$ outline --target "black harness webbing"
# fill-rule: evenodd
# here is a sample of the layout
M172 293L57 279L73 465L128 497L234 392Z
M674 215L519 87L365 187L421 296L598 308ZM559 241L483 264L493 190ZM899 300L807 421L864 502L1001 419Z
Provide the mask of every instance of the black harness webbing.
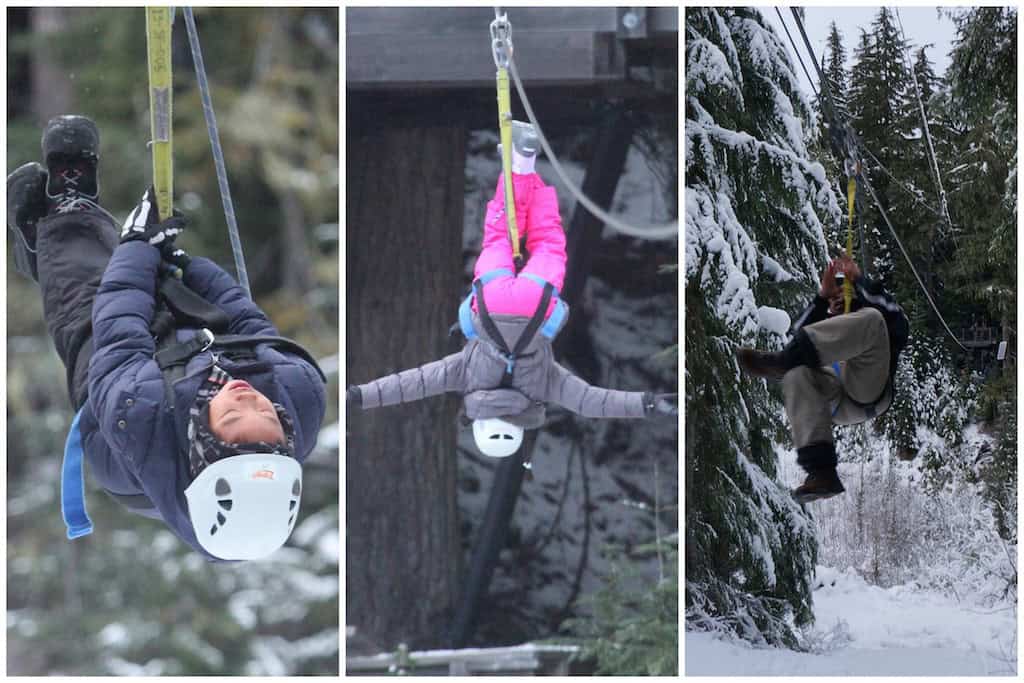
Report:
M517 341L514 348L510 350L508 344L490 315L485 301L482 284L479 279L474 282L473 287L476 293L479 316L484 328L502 353L507 363L500 387L511 387L516 358L526 349L543 323L555 289L551 283L545 283L540 301L530 320Z
M188 361L199 353L211 348L226 350L250 350L259 344L267 344L279 350L297 355L314 367L325 384L327 378L312 354L297 342L284 337L268 335L216 335L213 331L222 332L229 328L229 318L221 308L203 298L176 278L164 276L158 287L161 309L154 318L151 331L158 340L158 350L154 356L163 376L166 400L171 407L174 403L173 383L184 377ZM133 512L149 517L156 508L145 494L117 494L105 491L114 499ZM176 342L174 332L177 327L202 327L192 339L184 342Z
M233 349L252 348L259 344L267 344L277 349L298 355L315 368L323 381L327 383L327 378L310 352L293 340L284 337L269 335L214 335L210 330L203 328L190 340L167 345L155 353L155 359L164 374L171 373L176 375L179 368L184 373L184 367L192 357L210 348L225 349Z

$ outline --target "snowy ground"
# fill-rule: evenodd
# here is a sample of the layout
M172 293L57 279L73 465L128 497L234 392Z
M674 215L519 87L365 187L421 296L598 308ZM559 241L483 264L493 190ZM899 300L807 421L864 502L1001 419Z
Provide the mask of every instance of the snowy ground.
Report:
M714 634L687 632L685 638L685 675L837 675L860 676L892 675L901 676L1009 676L1016 672L1016 615L1008 608L1001 611L977 609L958 603L950 596L900 586L884 589L868 584L852 570L841 573L819 566L817 577L821 585L814 593L816 624L811 640L821 643L821 653L814 654L778 649L755 649L746 642L718 640Z

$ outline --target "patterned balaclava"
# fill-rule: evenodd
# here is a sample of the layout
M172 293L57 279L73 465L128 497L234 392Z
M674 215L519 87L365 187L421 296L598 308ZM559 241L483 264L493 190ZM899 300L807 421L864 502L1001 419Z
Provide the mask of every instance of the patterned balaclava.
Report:
M209 402L233 378L215 364L210 375L199 389L196 400L190 409L190 418L188 427L190 476L194 479L211 463L224 458L245 453L274 453L295 458L294 435L294 424L284 407L272 402L284 431L286 444L264 442L244 443L227 443L219 439L211 430L209 419Z

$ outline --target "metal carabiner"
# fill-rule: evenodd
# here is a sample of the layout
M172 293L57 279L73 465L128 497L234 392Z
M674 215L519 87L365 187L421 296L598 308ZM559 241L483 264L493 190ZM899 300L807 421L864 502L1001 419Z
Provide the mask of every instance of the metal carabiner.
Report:
M205 333L207 339L204 345L200 350L199 353L205 352L207 350L212 346L215 340L215 337L211 330L207 328L202 328L199 333Z
M507 15L503 14L491 22L489 28L492 41L492 55L497 69L507 69L510 62L513 50L513 46L511 36L511 25L507 18Z
M844 168L845 172L848 177L855 177L859 175L861 171L861 164L859 160L852 158L848 158L844 160Z

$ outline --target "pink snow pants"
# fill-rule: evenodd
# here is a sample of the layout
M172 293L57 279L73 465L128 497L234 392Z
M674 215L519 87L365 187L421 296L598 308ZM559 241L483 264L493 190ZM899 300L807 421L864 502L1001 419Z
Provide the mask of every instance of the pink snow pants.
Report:
M539 305L543 289L540 284L521 275L527 273L537 276L550 283L560 292L564 282L566 265L566 240L560 217L555 189L545 184L538 174L513 174L513 183L517 223L520 234L526 236L526 247L529 257L518 276L498 277L484 285L483 293L489 313L531 317ZM474 279L490 271L503 268L515 274L513 253L506 222L503 178L499 176L494 198L488 202L485 219L482 247L474 269ZM556 304L552 300L545 317L550 316ZM478 308L474 299L473 309Z

